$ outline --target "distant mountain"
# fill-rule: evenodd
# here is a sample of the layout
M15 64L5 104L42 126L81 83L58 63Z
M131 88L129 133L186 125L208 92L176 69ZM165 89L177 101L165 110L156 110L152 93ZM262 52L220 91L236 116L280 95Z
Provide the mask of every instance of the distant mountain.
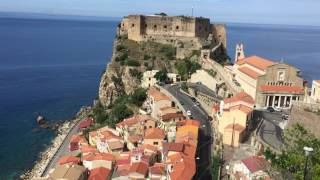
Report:
M36 19L53 19L60 20L58 19L65 20L77 20L96 21L119 21L122 19L119 17L107 17L89 16L71 15L63 15L53 14L37 13L33 13L15 12L0 12L0 18L17 18Z

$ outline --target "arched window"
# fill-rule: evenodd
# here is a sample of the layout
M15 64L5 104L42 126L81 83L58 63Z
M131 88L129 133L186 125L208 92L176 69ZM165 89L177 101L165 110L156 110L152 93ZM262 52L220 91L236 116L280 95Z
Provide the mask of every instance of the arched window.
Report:
M176 26L176 30L179 30L179 26Z

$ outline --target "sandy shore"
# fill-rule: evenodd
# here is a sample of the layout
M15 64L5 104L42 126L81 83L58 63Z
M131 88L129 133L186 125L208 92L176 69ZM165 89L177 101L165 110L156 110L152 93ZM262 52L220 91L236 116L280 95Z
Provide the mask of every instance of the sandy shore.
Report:
M28 180L36 177L40 177L43 173L56 153L59 149L68 134L76 124L88 114L88 109L91 109L89 108L81 108L79 112L77 114L76 118L70 121L67 121L60 125L58 129L57 130L57 136L53 139L51 143L45 151L41 152L39 156L39 160L37 161L32 169L26 172L20 176L21 179Z

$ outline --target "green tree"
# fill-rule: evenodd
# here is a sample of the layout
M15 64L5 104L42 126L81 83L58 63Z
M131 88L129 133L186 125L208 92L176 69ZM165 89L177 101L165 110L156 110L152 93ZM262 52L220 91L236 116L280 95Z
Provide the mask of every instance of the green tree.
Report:
M139 88L135 90L130 97L130 101L133 105L134 104L138 106L141 106L146 99L147 97L146 89L140 88Z
M189 75L193 74L197 70L201 68L201 65L199 63L195 62L193 62L189 59L184 59L184 60L176 64L176 67L180 76L185 80L188 79Z
M285 144L285 148L282 153L278 155L274 154L269 150L264 151L265 156L272 161L272 166L278 170L282 172L288 172L293 175L294 179L299 179L297 180L303 179L304 168L305 162L306 157L305 157L303 148L306 146L314 148L314 150L309 159L309 164L308 177L320 177L320 139L316 137L307 130L300 124L295 124L285 132L284 137Z
M154 77L155 78L159 81L161 82L165 82L168 78L167 74L167 70L164 68L162 69L155 74Z
M97 123L101 124L105 122L107 120L108 116L106 112L104 107L102 106L100 102L95 106L93 108L93 115L94 119Z
M120 102L122 103L115 103L115 104L112 109L111 111L111 115L110 116L112 119L112 124L115 124L126 118L127 118L133 115L133 111L128 108L124 102Z

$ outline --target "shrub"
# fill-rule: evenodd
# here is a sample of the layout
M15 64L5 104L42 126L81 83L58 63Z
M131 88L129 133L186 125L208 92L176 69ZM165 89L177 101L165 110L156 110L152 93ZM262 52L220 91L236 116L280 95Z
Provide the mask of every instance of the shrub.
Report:
M120 63L125 61L128 57L128 53L126 52L124 53L123 53L115 58L116 63L117 62L121 62Z
M119 121L129 117L134 114L133 113L132 110L131 110L126 106L124 102L120 102L122 103L115 103L115 104L111 111L111 117L113 121L112 123L115 124L119 122Z
M167 73L167 71L164 67L163 69L157 72L154 77L159 81L161 82L165 82L168 78Z
M177 68L179 74L183 80L184 80L188 79L189 75L193 74L195 71L201 68L201 65L199 63L190 61L189 59L185 59L180 62L176 64L176 68Z
M130 66L140 66L140 62L136 60L130 59L128 60L127 61L127 65Z
M116 50L119 51L126 49L127 48L123 45L117 45Z
M143 75L142 76L142 72L141 72L136 69L130 69L129 72L131 76L136 78L140 80L141 79Z
M138 106L141 106L145 100L146 100L147 96L146 90L142 88L139 88L135 90L130 97L130 101L133 105L134 104Z
M171 58L172 60L175 55L176 51L175 47L174 47L170 45L165 45L161 48L160 52L164 54L170 61Z
M150 55L146 54L144 56L144 60L149 60L151 58Z

